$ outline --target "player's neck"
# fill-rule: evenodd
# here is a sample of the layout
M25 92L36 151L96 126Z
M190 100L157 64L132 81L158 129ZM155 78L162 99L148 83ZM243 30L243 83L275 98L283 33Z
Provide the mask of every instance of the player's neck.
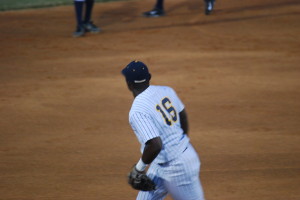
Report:
M136 97L143 92L150 86L148 85L143 88L135 89L132 90L132 92L134 97Z

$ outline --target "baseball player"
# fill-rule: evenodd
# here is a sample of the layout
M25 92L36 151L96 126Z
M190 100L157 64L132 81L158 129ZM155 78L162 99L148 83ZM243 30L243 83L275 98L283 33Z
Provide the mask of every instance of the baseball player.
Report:
M195 150L189 141L188 132L188 125L187 114L183 104L173 89L166 86L160 86L150 85L151 76L146 65L142 62L138 61L132 61L121 71L124 76L129 90L133 93L134 99L129 115L129 122L138 140L141 144L141 149L142 155L141 157L130 173L137 177L142 174L145 174L155 183L155 189L145 188L138 192L137 200L161 200L165 198L168 193L176 200L204 200L204 195L199 177L200 169L200 160ZM149 167L146 173L146 168Z
M74 37L77 37L84 36L85 32L98 33L100 32L100 28L93 24L92 20L91 22L91 17L94 4L94 0L74 0L75 13L76 19L77 24L75 32L73 34ZM83 19L83 12L84 2L85 4L85 15Z
M148 17L160 17L165 15L164 6L164 0L156 0L156 3L153 9L149 11L143 13L143 16ZM205 4L205 14L208 15L212 12L215 0L204 0Z

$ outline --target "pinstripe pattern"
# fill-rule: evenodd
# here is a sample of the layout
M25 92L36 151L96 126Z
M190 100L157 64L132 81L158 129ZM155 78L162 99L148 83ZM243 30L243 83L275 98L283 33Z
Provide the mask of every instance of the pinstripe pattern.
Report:
M189 139L183 132L180 125L179 113L184 109L184 106L172 88L165 86L149 86L145 91L137 96L134 101L131 108L129 115L129 121L138 139L141 144L141 150L145 149L144 148L144 144L149 140L155 137L160 136L163 142L163 149L154 161L158 163L164 163L169 161L177 157L179 153L183 151L187 146L189 142ZM168 118L172 118L171 114L163 107L161 100L166 97L169 99L177 113L178 118L176 122L173 122L172 126L167 125L164 119L159 111L157 111L156 106L160 105L162 109Z
M142 153L146 142L151 139L156 137L160 137L163 144L163 148L159 154L151 164L146 174L156 183L157 187L156 191L146 192L139 192L137 199L140 200L163 200L169 192L175 200L204 200L202 188L199 177L200 169L200 161L196 152L192 146L190 145L188 136L181 130L179 113L184 109L184 105L178 97L172 88L164 86L149 86L145 91L136 97L132 105L129 115L129 121L135 134L141 144Z

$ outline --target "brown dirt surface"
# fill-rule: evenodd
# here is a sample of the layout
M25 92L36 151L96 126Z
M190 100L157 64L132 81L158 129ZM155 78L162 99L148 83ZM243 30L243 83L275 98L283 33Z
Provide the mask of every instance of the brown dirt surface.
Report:
M213 14L205 17L203 1L180 0L166 1L167 16L153 19L143 18L140 13L152 8L154 2L149 0L96 4L94 10L94 22L102 28L103 32L95 35L89 34L81 38L72 38L75 25L74 10L73 6L5 12L0 12L0 116L0 200L120 200L135 199L137 193L126 184L126 174L140 156L138 143L128 123L128 113L133 99L120 73L121 69L132 60L142 60L148 65L153 76L152 84L168 85L174 88L185 103L190 118L191 140L201 158L201 178L207 200L300 200L300 25L300 2L296 0L218 0Z

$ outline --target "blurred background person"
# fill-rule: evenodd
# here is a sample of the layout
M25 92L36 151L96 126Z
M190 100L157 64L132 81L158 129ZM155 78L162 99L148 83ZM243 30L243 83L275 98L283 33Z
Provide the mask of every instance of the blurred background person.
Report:
M153 9L149 11L143 13L143 16L148 17L160 17L165 15L164 6L164 0L156 0L156 3ZM211 14L211 13L213 10L215 0L204 0L205 5L205 9L204 13L207 15Z
M93 23L91 20L92 12L94 5L94 0L74 0L75 13L76 19L77 24L75 32L73 34L74 37L77 37L84 36L85 32L98 33L100 32L100 28L93 24ZM85 13L83 13L84 7L85 5Z

